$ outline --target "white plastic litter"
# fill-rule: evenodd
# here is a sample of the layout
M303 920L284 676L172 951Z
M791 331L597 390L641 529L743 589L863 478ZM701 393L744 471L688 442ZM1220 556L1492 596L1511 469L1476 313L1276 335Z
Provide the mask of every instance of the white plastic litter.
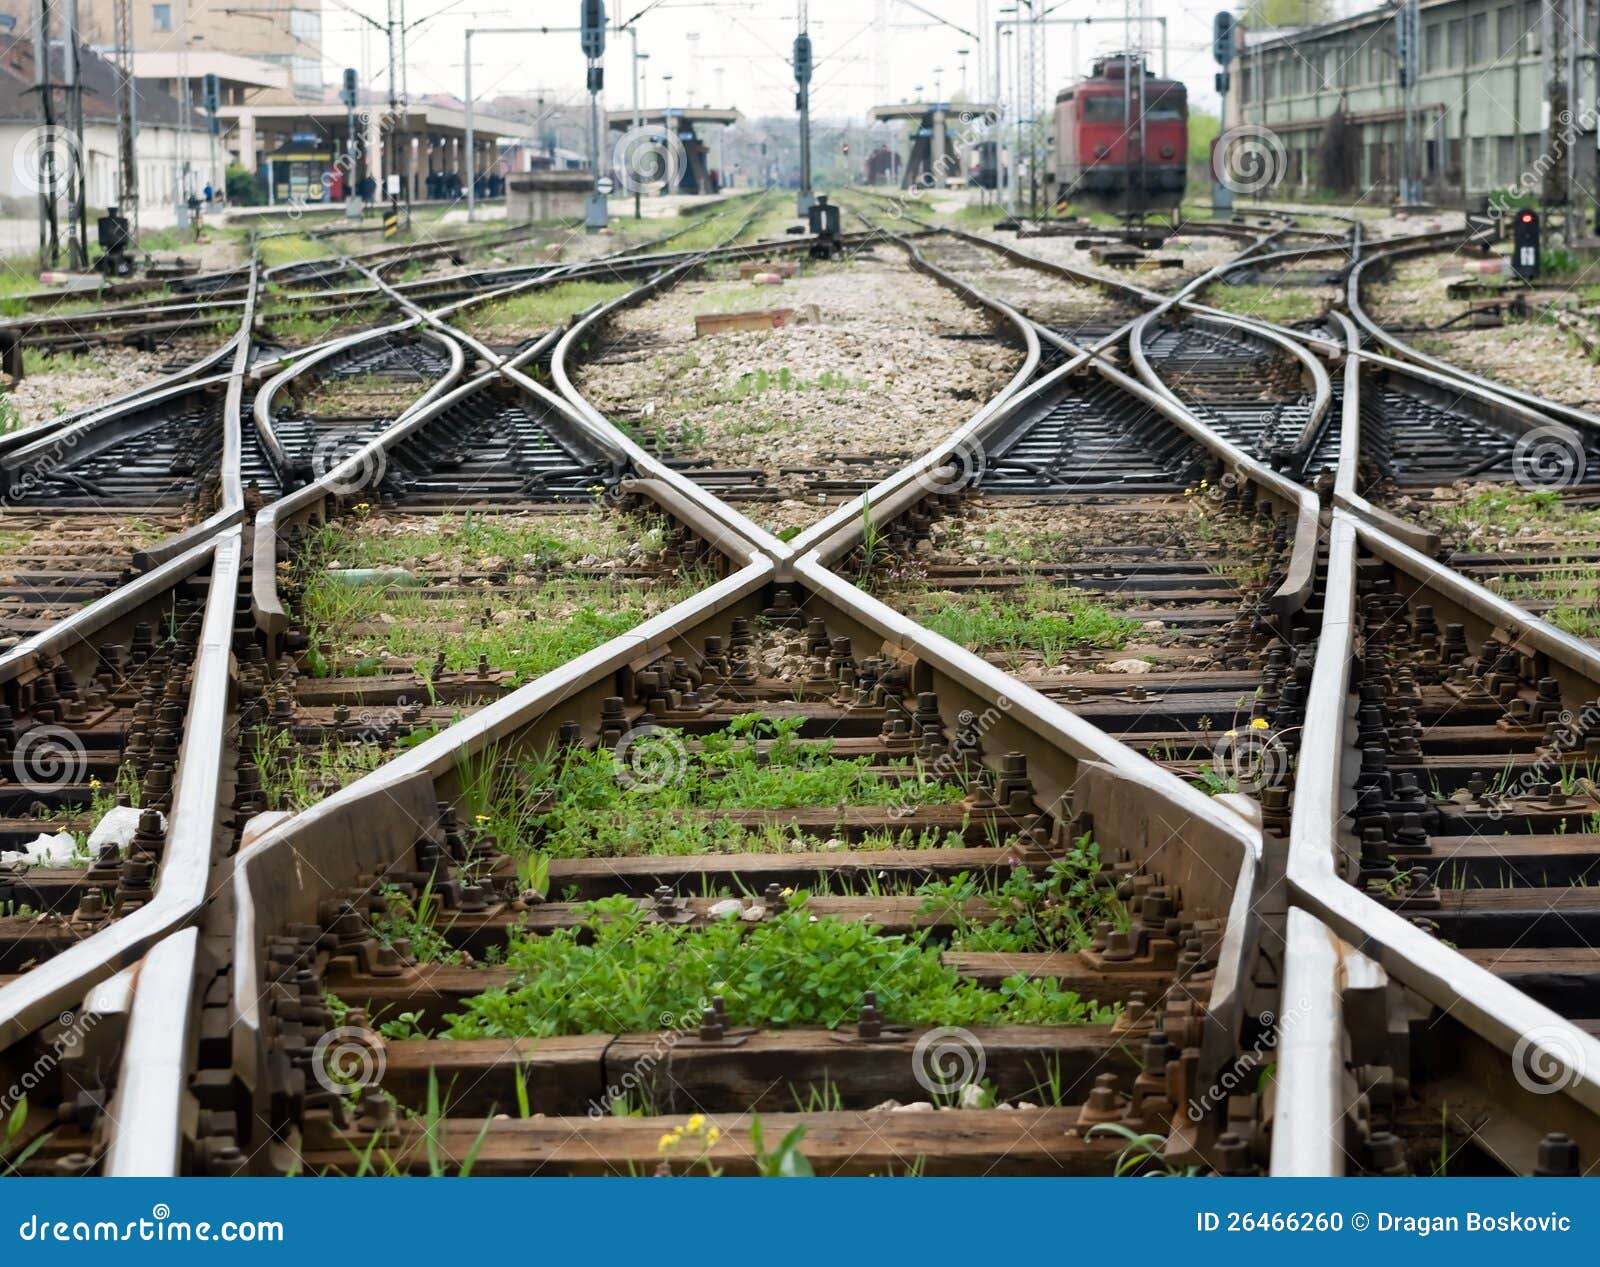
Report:
M126 850L137 832L142 811L138 808L117 806L110 810L96 825L89 837L87 844L91 853L98 853L113 842L119 850ZM162 815L161 826L165 830L165 819Z
M41 834L20 851L12 850L0 852L0 861L14 861L20 858L33 866L63 866L71 863L77 854L77 842L70 833L62 832L55 835Z

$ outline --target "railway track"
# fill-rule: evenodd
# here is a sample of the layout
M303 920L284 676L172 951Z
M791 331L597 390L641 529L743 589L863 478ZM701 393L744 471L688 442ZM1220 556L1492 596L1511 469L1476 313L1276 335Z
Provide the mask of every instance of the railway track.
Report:
M1572 1173L1596 1154L1588 825L1600 815L1588 766L1597 652L1530 613L1586 603L1591 486L1526 487L1536 432L1592 450L1572 417L1370 349L1341 315L1282 325L1209 310L1197 297L1255 257L1365 256L1279 223L1170 295L1121 285L1097 313L1087 276L961 235L877 237L1022 349L1020 361L915 457L821 489L826 504L781 539L750 522L768 476L689 461L587 394L640 349L614 341L625 308L672 299L695 268L774 258L777 243L659 262L636 289L540 331L488 324L363 264L330 275L383 298L392 324L250 375L238 359L224 401L273 478L244 560L228 494L181 557L191 595L167 656L194 660L171 821L156 899L124 901L110 925L0 985L5 1062L20 1063L90 1016L93 1033L29 1113L30 1171L45 1173L763 1173L802 1165L822 1174L1431 1173ZM1513 555L1489 559L1497 488L1541 515ZM222 857L230 901L201 908L191 881ZM83 707L34 689L20 733ZM565 279L543 273L484 288L558 292ZM29 682L57 676L51 656L23 644ZM93 890L75 871L57 878L63 905ZM137 981L116 969L148 950Z

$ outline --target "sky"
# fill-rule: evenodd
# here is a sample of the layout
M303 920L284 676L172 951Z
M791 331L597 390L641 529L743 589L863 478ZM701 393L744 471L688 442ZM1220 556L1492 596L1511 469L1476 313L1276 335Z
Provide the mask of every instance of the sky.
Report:
M953 95L961 90L963 59L968 100L993 97L993 24L1011 0L826 0L809 0L809 26L817 59L811 101L817 118L861 120L880 99L873 18L879 2L887 10L886 75L888 102ZM662 0L637 23L645 86L642 105L732 105L750 116L791 112L794 107L789 51L797 28L798 0ZM463 36L468 27L577 25L580 0L406 0L410 93L463 92ZM481 102L501 93L543 93L550 99L575 100L584 94L584 64L576 32L474 36L474 96ZM1044 43L1049 96L1087 69L1091 56L1123 46L1123 2L1058 0L1051 17L1094 19L1088 26L1049 26ZM1215 109L1210 28L1219 3L1190 4L1179 0L1142 0L1149 16L1167 18L1169 71L1188 85L1194 108ZM385 79L385 37L350 11L384 21L385 0L326 0L323 44L330 82L349 64L374 86ZM612 109L630 105L631 41L612 32L607 43L606 102ZM608 0L610 22L642 10L650 0ZM1150 24L1151 71L1160 70L1159 31ZM981 43L935 20L929 13L985 38ZM1368 6L1346 2L1341 12ZM987 70L980 85L980 54Z

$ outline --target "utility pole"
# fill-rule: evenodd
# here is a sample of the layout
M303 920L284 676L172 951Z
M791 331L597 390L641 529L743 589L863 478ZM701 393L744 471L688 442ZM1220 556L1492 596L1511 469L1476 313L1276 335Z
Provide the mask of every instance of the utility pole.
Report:
M611 182L601 173L598 100L603 87L603 67L601 63L605 49L606 17L604 0L581 0L581 46L587 62L587 86L590 98L590 158L594 184L586 203L585 226L590 233L606 228L608 223L607 196Z
M1419 104L1420 20L1418 0L1402 0L1396 17L1400 88L1404 113L1403 119L1399 200L1401 206L1415 206L1422 202L1419 123Z
M63 0L64 30L63 78L68 132L67 163L69 223L68 230L68 265L75 270L88 268L87 206L86 177L84 167L84 119L78 30L79 24L78 0Z
M55 161L56 132L50 50L50 0L35 0L33 42L35 65L35 90L39 95L42 141L37 152L39 195L39 248L41 269L54 269L59 260L59 231L57 219L57 175Z
M121 62L116 83L116 97L118 144L118 206L122 214L130 220L134 240L138 237L139 184L135 142L136 130L136 102L135 98L133 36L131 17L131 0L114 0L114 39Z
M386 145L385 190L389 198L391 210L397 217L401 182L399 155L399 139L396 131L398 123L398 84L396 60L396 33L395 0L387 0L386 28L388 47L388 140ZM409 207L409 193L406 200Z
M638 48L638 33L636 24L629 23L627 29L631 39L631 106L632 114L631 127L636 132L642 125L640 109L640 58L648 58L648 54L641 55ZM634 216L636 221L642 220L642 197L638 182L634 182Z
M409 234L411 226L412 187L414 183L413 168L413 148L411 142L409 110L409 81L406 43L405 0L398 0L400 52L401 98L403 109L401 123L405 197L405 226Z
M807 28L807 0L800 0L800 30L793 45L793 70L798 89L796 103L799 114L799 192L797 196L797 216L807 217L815 201L812 189L809 102L809 88L813 67L813 51Z

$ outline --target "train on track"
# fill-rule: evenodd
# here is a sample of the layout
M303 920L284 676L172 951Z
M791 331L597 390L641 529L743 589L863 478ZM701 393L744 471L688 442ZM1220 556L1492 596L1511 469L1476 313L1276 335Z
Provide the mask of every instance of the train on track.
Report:
M1094 61L1090 75L1057 94L1054 118L1057 204L1069 203L1129 214L1175 208L1181 203L1185 189L1188 142L1187 90L1183 82L1150 75L1141 55L1118 53Z

